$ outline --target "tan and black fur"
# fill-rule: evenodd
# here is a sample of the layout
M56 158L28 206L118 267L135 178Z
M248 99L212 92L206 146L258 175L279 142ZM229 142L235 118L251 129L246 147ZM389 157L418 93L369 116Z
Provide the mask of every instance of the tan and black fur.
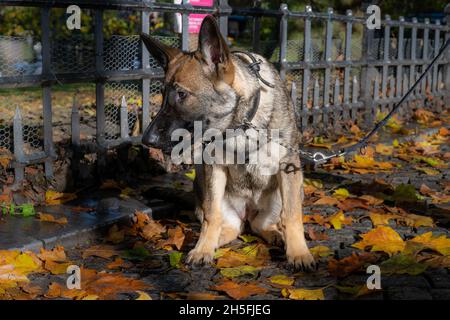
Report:
M170 137L171 133L177 128L191 128L193 121L200 120L209 128L216 128L222 131L228 128L235 128L240 124L249 109L257 90L261 88L260 103L252 124L261 129L279 129L281 144L297 146L299 137L292 103L286 88L275 68L263 57L255 54L255 58L263 60L260 74L266 80L276 86L272 89L260 82L248 68L249 58L241 54L232 54L221 34L214 18L208 15L203 22L199 36L199 49L192 53L182 53L179 49L170 48L148 36L142 34L142 39L152 55L160 62L166 71L165 82L166 86L162 109L149 126L143 136L143 143L169 152L173 146ZM196 213L202 223L200 236L195 248L188 254L188 263L212 262L216 249L237 238L243 230L244 223L248 221L253 231L271 243L285 243L287 260L296 267L311 269L316 265L304 238L302 203L303 176L300 167L299 155L288 152L282 147L280 158L268 160L264 165L281 165L277 174L269 175L261 174L261 165L196 165L195 189L198 199Z

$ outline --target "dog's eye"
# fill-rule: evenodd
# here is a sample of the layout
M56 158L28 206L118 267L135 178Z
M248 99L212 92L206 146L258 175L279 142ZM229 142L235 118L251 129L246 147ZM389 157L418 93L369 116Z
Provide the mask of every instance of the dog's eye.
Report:
M178 90L177 93L178 97L180 100L184 100L187 96L187 92L180 90Z

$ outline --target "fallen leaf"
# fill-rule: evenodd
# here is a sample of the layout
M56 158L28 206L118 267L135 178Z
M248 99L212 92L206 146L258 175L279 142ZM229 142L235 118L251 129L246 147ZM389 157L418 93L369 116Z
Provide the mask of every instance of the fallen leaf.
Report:
M169 258L170 266L176 268L180 268L181 266L181 261L183 254L182 252L174 251L169 254Z
M350 194L348 190L344 188L338 188L340 189L336 189L333 194L333 197L339 200L344 200L349 197L350 197Z
M411 255L398 254L391 257L387 260L382 262L380 266L382 274L402 274L417 275L422 273L426 270L428 266L422 263L418 263Z
M377 251L382 251L387 253L391 256L395 253L403 251L405 247L405 243L398 233L389 227L383 226L378 226L378 227L364 234L360 235L363 240L359 242L352 245L354 247L363 250L367 247L370 247L372 252Z
M250 296L261 294L265 294L268 290L259 286L255 283L237 283L230 280L225 280L220 284L212 287L211 289L224 292L232 298L237 300L246 298Z
M60 246L56 246L51 250L47 250L43 248L40 249L40 254L38 254L38 258L45 262L45 261L64 262L67 260L66 254L64 250L64 247Z
M52 215L50 214L38 213L38 219L43 222L48 222L60 224L67 224L68 222L67 218L66 217L62 217L57 219Z
M195 169L191 169L190 171L185 173L185 176L191 180L192 181L196 180L195 179L196 174Z
M152 299L146 292L140 291L139 290L135 292L139 294L139 296L134 300L152 300Z
M334 229L338 230L341 229L343 224L346 225L350 225L352 222L352 218L350 217L345 217L345 216L342 210L333 215L328 218L328 222L332 225Z
M358 198L364 200L368 205L373 206L381 205L384 201L384 199L380 199L370 195L363 195Z
M100 257L106 259L110 258L110 257L118 255L118 253L114 248L113 246L107 245L95 245L83 251L82 258L85 259L88 257L93 256Z
M357 254L352 252L352 255L339 260L332 258L328 261L328 270L332 276L336 277L341 278L345 277L352 273L360 270L367 264L372 264L379 260L377 256L371 253L364 253L366 252Z
M175 246L176 250L181 250L182 247L185 239L185 235L182 228L179 226L175 226L177 227L168 230L168 239L164 240L160 243L157 246L162 248L166 246L170 246L168 247Z
M270 276L269 280L271 283L284 286L290 286L294 284L295 280L293 277L291 277L284 275L275 275L271 277Z
M51 190L47 190L45 196L45 200L47 205L57 205L62 204L68 202L77 198L76 194L72 193L62 193Z
M259 242L261 242L261 239L259 237L251 235L241 235L238 237L246 243Z
M57 275L62 274L66 274L67 272L67 268L73 263L69 262L63 262L61 263L49 260L47 260L44 265L44 268L49 271L51 272L51 274Z
M258 268L252 266L246 265L242 266L225 268L220 269L220 274L225 277L230 279L246 275L255 276L258 274L259 270Z
M450 239L448 238L444 235L437 236L433 236L433 232L428 232L421 235L417 236L410 240L407 241L415 243L422 245L427 248L431 249L445 256L449 256L450 254Z
M105 266L109 269L117 269L124 268L124 269L132 267L132 263L126 261L119 257L116 257L114 261L106 265L108 266Z
M311 247L310 251L313 256L317 258L320 257L326 257L330 256L334 254L332 250L328 247L326 246L316 246L312 248Z
M287 298L295 300L324 300L324 296L323 289L307 290L309 289L293 289L283 288L282 291L282 295Z
M327 205L331 206L338 205L340 202L336 198L327 196L325 196L319 199L315 202L314 201L314 205Z

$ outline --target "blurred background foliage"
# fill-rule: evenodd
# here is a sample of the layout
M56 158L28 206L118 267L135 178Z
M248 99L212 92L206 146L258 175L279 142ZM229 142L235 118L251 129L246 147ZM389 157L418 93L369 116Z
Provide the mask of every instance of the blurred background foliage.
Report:
M19 7L0 7L0 35L15 36L31 36L35 39L40 38L40 13L39 8ZM432 1L416 0L380 0L376 2L381 8L382 15L389 14L395 19L400 15L407 16L421 16L428 13L442 13L446 4L450 0L436 0ZM314 11L325 12L328 7L332 7L336 13L345 14L346 10L351 9L356 16L362 16L362 0L311 0L307 1L291 0L272 0L270 1L261 1L263 8L273 9L277 10L282 3L286 3L291 11L303 11L306 5L310 5ZM140 31L140 13L128 11L113 11L107 10L104 14L104 29L105 37L115 34L120 35L135 34ZM173 15L167 14L152 14L151 23L152 31L161 34L173 31ZM52 9L52 23L56 37L67 36L72 32L65 27L66 18L65 9ZM273 18L263 18L261 32L261 40L276 39L278 31L278 20ZM302 40L303 20L299 19L289 19L289 38ZM83 34L90 34L93 30L93 13L87 10L89 14L82 14L82 29L76 32ZM245 38L249 38L251 30L251 20L243 18L239 24L239 37L245 42ZM254 4L255 0L229 0L229 4L233 7L250 7ZM313 25L313 37L322 37L324 30L323 26ZM344 24L335 26L335 33L338 37L342 36ZM355 34L363 30L354 30ZM235 34L233 40L239 40ZM173 2L166 0L162 2Z

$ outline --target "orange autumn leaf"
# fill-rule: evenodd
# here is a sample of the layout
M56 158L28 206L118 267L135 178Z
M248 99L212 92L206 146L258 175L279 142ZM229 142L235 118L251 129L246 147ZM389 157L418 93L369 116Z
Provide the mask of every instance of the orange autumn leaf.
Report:
M366 233L361 235L362 240L352 245L354 247L363 250L367 247L370 247L372 252L378 251L382 251L392 255L395 253L403 251L405 247L405 243L398 233L389 227L383 226L378 226L377 228L373 229Z
M118 254L118 253L114 248L113 246L107 245L95 245L83 251L82 257L85 259L88 257L93 256L99 257L107 259L113 256L119 255Z
M238 267L246 265L257 267L262 266L270 260L270 255L268 251L267 247L261 244L257 244L248 246L236 251L232 250L225 250L217 257L217 261L216 266L219 268L225 268Z
M338 204L338 208L344 211L349 211L353 210L357 208L366 209L368 209L368 205L367 201L363 199L353 198L348 198L342 201Z
M67 289L67 287L57 283L51 283L46 296L50 298L57 298L61 297L79 300L94 296L96 296L100 299L112 299L116 298L117 294L122 293L139 291L151 288L151 286L143 281L130 278L118 273L110 273L98 272L94 270L81 268L81 289Z
M363 195L358 198L366 201L367 205L374 206L380 205L385 201L382 199L380 199L370 195Z
M157 246L161 247L170 246L176 246L174 247L178 250L182 250L181 249L184 243L185 237L182 227L178 226L176 227L168 230L168 239L164 240Z
M333 197L327 196L325 196L319 199L315 202L314 201L314 205L328 205L332 206L337 205L339 204L339 200Z
M341 278L345 277L354 272L361 270L366 264L370 264L375 263L378 259L378 257L371 253L367 253L363 252L358 254L352 252L352 255L339 260L332 258L328 261L328 270L332 276Z
M49 214L39 213L38 216L39 220L44 222L48 222L60 224L67 224L68 222L68 221L66 217L56 218L53 215Z
M57 275L62 274L66 274L67 272L68 267L73 264L70 262L56 262L51 260L47 260L44 265L44 268L50 272L52 274Z
M116 257L114 261L106 265L108 266L105 266L109 269L116 269L125 268L123 269L130 268L132 265L133 264L127 261L126 261L119 257Z
M65 262L67 259L66 254L64 250L64 247L60 246L56 246L51 250L47 250L43 248L40 249L40 254L38 254L39 259L40 259L45 262L46 261Z
M221 283L211 288L213 290L225 292L230 297L237 300L246 298L253 295L261 294L265 294L268 290L259 286L255 283L237 283L230 280L226 280Z

